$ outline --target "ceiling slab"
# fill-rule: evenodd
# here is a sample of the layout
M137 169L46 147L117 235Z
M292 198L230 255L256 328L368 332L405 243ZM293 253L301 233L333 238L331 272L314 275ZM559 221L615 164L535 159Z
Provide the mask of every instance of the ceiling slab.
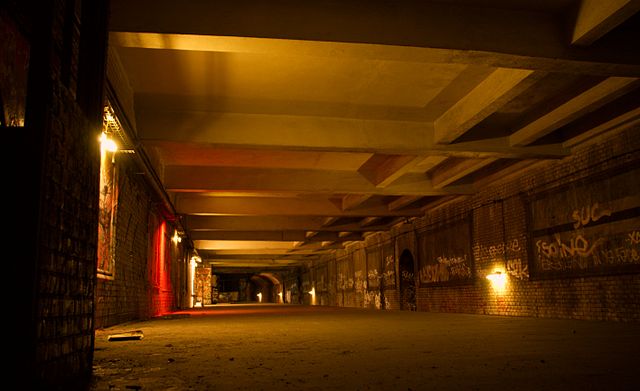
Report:
M109 91L112 102L124 104L124 124L135 124L133 143L138 154L146 156L155 171L151 178L167 195L189 242L217 268L233 270L282 270L324 259L347 244L462 199L495 182L520 175L522 171L570 156L573 148L639 122L638 80L640 76L640 31L635 1L553 0L477 0L320 2L240 0L233 2L146 0L137 1L111 0Z
M382 47L411 47L431 49L429 62L439 63L468 61L474 57L483 58L484 62L498 62L508 60L511 66L515 63L522 67L535 58L560 63L564 60L580 62L623 64L638 64L638 55L622 42L615 42L615 48L593 48L587 51L567 47L565 20L525 6L505 8L444 2L389 2L355 1L346 6L342 3L301 2L292 0L266 4L257 0L248 0L230 3L222 2L181 2L149 0L131 2L115 0L111 4L111 31L135 33L176 33L209 36L264 38L270 39L378 45ZM335 56L336 52L325 49L325 53ZM214 23L210 16L217 16ZM437 53L440 61L434 61ZM421 56L410 55L415 59Z

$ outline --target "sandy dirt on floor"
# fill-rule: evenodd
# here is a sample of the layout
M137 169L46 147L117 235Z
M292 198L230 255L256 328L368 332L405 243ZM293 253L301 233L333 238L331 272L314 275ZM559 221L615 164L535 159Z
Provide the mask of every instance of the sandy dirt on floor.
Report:
M93 390L449 390L640 390L640 324L595 322L453 314L389 311L285 305L217 305L143 322L131 323L96 331ZM108 335L141 329L145 335L142 340L107 342Z

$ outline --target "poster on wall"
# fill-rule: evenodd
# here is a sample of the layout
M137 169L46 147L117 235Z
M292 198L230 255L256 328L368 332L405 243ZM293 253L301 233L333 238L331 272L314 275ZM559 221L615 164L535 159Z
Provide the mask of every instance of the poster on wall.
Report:
M102 149L101 153L100 174L99 205L98 241L97 246L98 250L97 259L98 263L97 267L98 277L108 279L113 279L115 268L116 227L118 196L117 176L116 165L112 158L112 153Z
M18 27L8 15L4 11L0 9L0 127L20 127L24 126L27 92L27 85L30 50L30 46L29 42L23 34L19 31Z
M579 182L570 184L536 196L529 202L529 215L531 238L531 263L532 276L543 278L610 274L615 273L640 271L640 168L634 170L611 172Z
M433 285L464 284L473 282L474 269L471 245L471 215L462 219L445 225L433 227L418 233L419 267L419 276L421 285Z

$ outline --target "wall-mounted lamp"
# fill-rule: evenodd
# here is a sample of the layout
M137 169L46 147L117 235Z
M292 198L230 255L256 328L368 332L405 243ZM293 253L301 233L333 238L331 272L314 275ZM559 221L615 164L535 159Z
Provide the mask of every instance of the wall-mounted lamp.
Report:
M262 302L262 294L260 291L257 295L258 301L261 302Z
M174 236L173 234L172 240L176 245L181 242L182 239L181 238L178 234L177 230L174 230Z
M276 295L278 295L281 303L283 302L283 294L284 293L280 292Z
M492 273L487 275L486 277L491 283L492 288L496 291L498 292L502 292L505 290L506 286L507 278L506 274L505 274L500 271L495 271Z
M105 151L114 153L118 151L118 146L114 139L109 138L107 134L103 132L100 137L100 142L102 150Z
M311 305L315 305L316 303L316 296L315 287L312 287L311 291L307 292L311 295Z

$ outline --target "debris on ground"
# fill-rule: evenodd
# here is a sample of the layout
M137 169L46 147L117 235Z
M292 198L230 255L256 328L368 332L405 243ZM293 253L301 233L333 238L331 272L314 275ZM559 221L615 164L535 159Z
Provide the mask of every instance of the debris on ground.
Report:
M132 331L116 334L109 335L107 338L108 341L119 341L136 340L140 340L144 337L143 332L142 330L136 330Z

